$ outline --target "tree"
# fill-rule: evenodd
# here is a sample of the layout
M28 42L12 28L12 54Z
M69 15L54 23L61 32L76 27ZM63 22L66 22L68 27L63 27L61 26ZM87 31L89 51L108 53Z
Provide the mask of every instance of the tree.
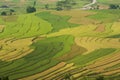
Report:
M10 12L15 12L15 10L11 9L10 8Z
M56 7L57 5L56 10L61 11L59 10L63 10L64 6L64 1L58 1L56 5Z
M26 11L28 12L26 13L31 13L36 12L36 8L34 7L29 6L30 7L27 7Z
M8 14L4 11L2 12L1 13L2 16L6 16Z
M47 9L49 9L49 4L45 4L45 9L49 10Z
M100 76L95 79L97 80L104 80L104 77L102 76Z
M0 80L9 80L8 76L6 77L0 77Z
M100 7L101 6L97 5L96 9L99 9Z
M34 8L36 4L36 1L34 1L33 6Z
M58 1L56 7L57 5L56 10L69 10L73 7L72 6L76 5L76 2L73 0L66 0L62 1Z
M70 5L66 5L65 8L67 10L69 10L73 7Z
M72 75L70 73L66 73L68 74L65 74L64 79L65 80L74 80Z
M15 11L16 10L11 9L9 11L11 16Z
M109 9L119 9L120 7L119 5L111 4L110 6L109 4Z

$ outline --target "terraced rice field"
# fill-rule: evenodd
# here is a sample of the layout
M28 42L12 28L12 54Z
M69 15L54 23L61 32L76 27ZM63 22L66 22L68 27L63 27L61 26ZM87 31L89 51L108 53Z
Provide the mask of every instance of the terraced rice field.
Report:
M120 76L120 30L119 26L120 22L119 21L120 15L115 15L119 13L119 11L109 10L99 10L101 11L94 10L80 11L82 10L61 11L57 11L47 10L49 11L44 11L28 14L21 14L19 15L11 21L9 17L4 18L0 16L0 79L3 80L7 79L10 80L69 80L95 80L101 76L106 80L118 80L120 79L119 74ZM108 14L109 15L104 15L104 14Z

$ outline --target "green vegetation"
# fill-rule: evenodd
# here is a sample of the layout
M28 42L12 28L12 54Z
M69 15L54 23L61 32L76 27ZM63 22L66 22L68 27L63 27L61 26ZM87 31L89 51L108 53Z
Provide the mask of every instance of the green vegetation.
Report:
M98 76L90 77L86 76L80 79L81 80L107 80L103 77L105 76Z
M11 80L19 78L30 75L40 72L42 72L42 71L51 67L55 65L59 62L57 59L57 61L54 59L52 59L58 52L63 51L61 50L65 48L63 47L67 44L64 43L68 43L71 44L67 41L69 41L71 36L62 36L58 37L50 38L42 40L41 40L37 42L32 44L31 47L32 48L34 48L34 51L24 57L21 58L17 60L11 61L13 62L9 64L7 63L9 62L1 62L0 63L0 64L4 65L3 64L5 65L1 67L0 70L0 76L9 76L9 79ZM4 64L8 64L8 65L7 66Z
M75 27L78 25L76 24L74 24L67 22L70 17L68 16L64 16L64 17L51 14L48 12L42 12L40 13L38 15L38 13L34 15L35 14L23 15L19 15L17 19L15 20L17 21L11 22L6 22L7 20L6 18L5 24L7 25L7 26L2 34L0 34L1 39L2 38L9 37L22 38L27 37L36 36L49 33L51 32L55 32L60 30L61 29Z
M34 7L28 6L26 10L28 12L26 13L31 13L36 12L36 8Z
M3 11L1 14L2 16L6 16L7 14L7 13Z
M7 1L0 0L0 15L1 13L0 20L0 80L15 80L19 79L24 80L36 80L40 79L47 80L75 80L73 79L82 80L115 80L119 79L120 71L119 67L120 67L119 59L120 47L120 27L119 29L120 21L120 4L119 6L120 1L116 0L97 0L98 3L91 6L90 7L97 10L83 10L85 5L91 3L91 0L33 0L5 0Z
M47 9L48 11L48 6L50 10L53 10L60 9L57 5L56 7L57 3L61 2L65 2L61 4L65 4L63 5L65 6L62 5L62 9L64 7L65 11L67 8L67 10L74 9L75 7L75 9L83 7L84 5L89 3L92 1L88 0L65 0L67 1L61 0L63 1L56 0L50 1L52 0L43 0L45 1L39 0L9 0L5 1L0 1L0 6L1 6L5 5L5 7L7 2L8 6L10 3L10 8L14 9L16 12L16 14L21 14L26 13L26 8L29 6L36 8L36 10L43 9Z
M120 64L117 64L108 68L107 69L107 70L119 68L120 66Z
M65 0L63 1L58 1L56 5L56 10L60 11L61 10L70 10L75 4L76 6L76 2L73 0Z
M58 57L62 56L67 53L71 50L71 47L74 43L74 37L72 36L63 36L65 37L60 37L62 38L58 40L64 41L63 42L64 46L62 50L55 55L55 58Z
M116 35L108 36L108 38L120 38L120 34L118 34Z
M9 80L9 78L7 77L0 77L0 80Z
M64 78L64 80L74 80L73 76L69 73L67 73Z
M98 0L99 3L104 4L120 4L120 1L118 0Z
M115 22L116 21L119 19L120 15L119 12L120 14L120 10L92 10L97 13L96 14L88 16L88 18L91 18L95 20L101 21L103 23Z
M49 8L49 4L45 4L45 9L48 10Z
M85 55L82 55L75 58L70 61L71 62L73 62L79 65L81 65L81 66L93 61L97 59L110 54L116 51L116 49L111 48L107 48L105 49L99 49Z
M78 26L77 24L70 23L67 21L71 18L68 16L64 16L54 15L49 12L40 12L42 13L38 13L35 15L49 22L50 24L51 22L52 28L53 26L52 32L55 32L61 30L59 29L70 28Z
M120 9L120 6L118 5L111 4L109 8L110 9Z
M44 20L35 16L34 14L28 14L26 15L19 15L16 21L12 22L5 22L6 26L7 26L4 31L4 32L0 34L0 37L3 38L10 37L21 38L28 37L37 36L43 34L45 34L51 31L52 29L52 28L51 24Z

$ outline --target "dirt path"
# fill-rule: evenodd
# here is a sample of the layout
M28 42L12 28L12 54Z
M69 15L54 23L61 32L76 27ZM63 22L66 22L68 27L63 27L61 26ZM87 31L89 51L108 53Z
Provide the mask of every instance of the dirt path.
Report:
M84 6L83 5L83 9L90 9L92 7L90 6L94 4L98 1L96 0L92 0L92 2Z

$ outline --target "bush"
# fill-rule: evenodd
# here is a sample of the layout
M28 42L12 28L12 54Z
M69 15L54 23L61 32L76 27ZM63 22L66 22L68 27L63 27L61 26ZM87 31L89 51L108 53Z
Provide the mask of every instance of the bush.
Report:
M63 10L61 6L60 8L59 6L55 9L58 11L59 11Z
M70 73L66 73L68 74L65 74L64 79L65 80L74 80L72 75Z
M9 11L11 16L15 11L16 10L11 9Z
M102 76L100 76L95 79L97 80L104 80L104 77Z
M28 12L26 13L31 13L36 12L36 8L34 7L29 6L30 7L27 7L26 11Z
M4 10L1 14L2 16L6 16L7 14Z
M119 5L117 5L111 4L109 7L109 9L119 9Z
M58 1L56 5L56 10L60 11L61 10L68 10L72 9L72 6L76 5L76 2L72 0L66 0L62 1Z
M10 8L10 12L15 12L15 10L11 9Z
M45 6L45 10L46 8L48 11L49 7L49 4L46 4Z
M7 77L0 77L0 80L9 80L9 78Z

